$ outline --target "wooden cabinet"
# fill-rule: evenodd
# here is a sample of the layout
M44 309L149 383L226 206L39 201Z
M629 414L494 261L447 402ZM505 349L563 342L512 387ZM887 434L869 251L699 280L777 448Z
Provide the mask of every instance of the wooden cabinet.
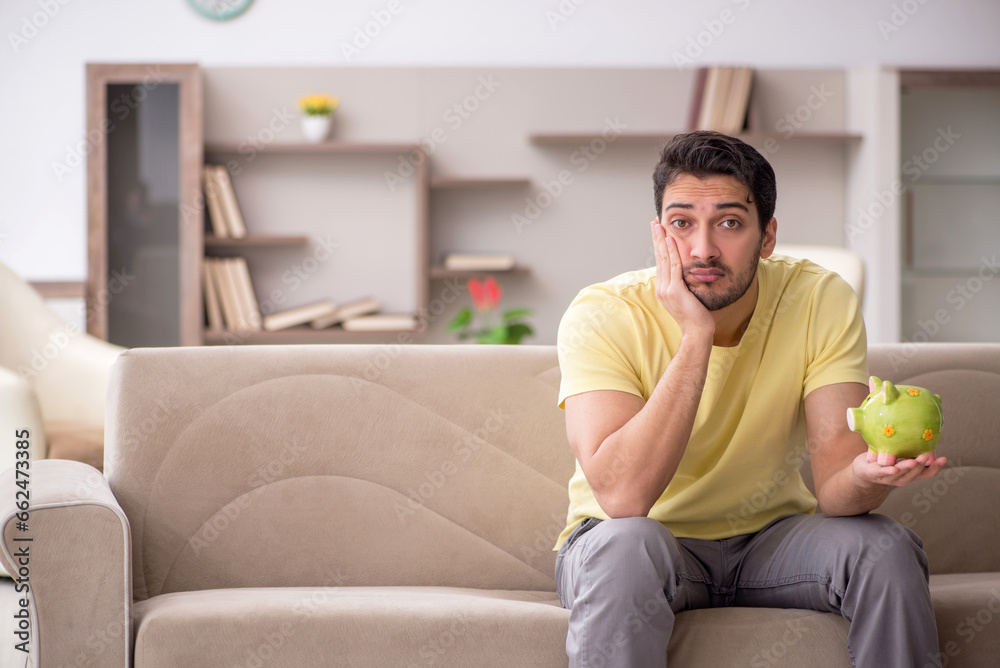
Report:
M88 277L85 289L88 333L123 346L195 345L201 342L202 317L200 287L201 238L202 91L199 67L193 64L87 64Z
M900 182L905 186L902 241L901 332L903 341L996 341L1000 323L1000 166L1000 72L903 72L901 76Z

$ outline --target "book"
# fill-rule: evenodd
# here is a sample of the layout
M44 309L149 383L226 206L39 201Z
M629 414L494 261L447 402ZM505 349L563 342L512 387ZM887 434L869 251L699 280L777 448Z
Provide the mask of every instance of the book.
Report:
M215 166L206 164L203 168L203 180L204 196L214 237L229 238L228 226L224 214L217 180L215 176Z
M695 129L714 130L728 134L740 133L746 123L753 75L752 69L747 67L723 67L715 66L707 69L702 84L700 71L696 77L695 88L696 99L692 103L691 118L697 118Z
M347 319L374 313L381 309L381 303L376 299L372 297L368 297L347 303L337 308L334 312L327 316L311 321L310 326L315 329L321 329L338 324Z
M414 331L417 326L417 321L412 314L377 314L354 317L344 320L342 326L345 331L360 332L391 331Z
M715 117L718 115L717 107L721 104L719 98L722 92L722 86L721 82L722 72L722 68L718 67L710 67L707 73L698 118L697 129L702 130L709 130L714 129L713 125Z
M209 268L209 274L214 282L223 318L224 328L229 331L238 331L240 327L240 314L234 288L230 278L229 272L224 258L205 258Z
M260 308L253 286L246 260L242 257L231 258L233 263L238 291L241 302L243 318L246 328L250 331L260 331L262 327Z
M449 253L445 255L443 264L445 269L469 271L504 271L512 269L516 264L513 255L505 253Z
M336 309L336 305L330 300L324 300L270 314L263 317L262 326L265 331L276 331L308 323L319 318L331 315Z
M733 68L732 76L726 102L723 118L720 125L720 131L729 134L736 134L743 130L747 115L753 72L751 68L745 67Z
M699 129L699 119L704 97L707 75L710 68L704 67L700 67L695 73L694 86L694 90L689 109L688 125L687 126L689 131Z
M223 215L225 219L228 233L230 238L245 238L247 234L246 226L241 213L230 176L227 170L221 166L213 166L214 173Z
M207 317L208 329L214 331L220 331L224 329L223 318L216 285L213 263L210 258L204 258L202 269L202 281L204 292L205 306Z

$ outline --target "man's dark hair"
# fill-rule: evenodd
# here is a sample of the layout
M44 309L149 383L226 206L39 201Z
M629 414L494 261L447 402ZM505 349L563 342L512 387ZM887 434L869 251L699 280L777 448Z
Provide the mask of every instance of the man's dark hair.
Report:
M666 187L682 174L689 174L700 179L718 175L732 176L749 189L747 202L756 204L762 235L774 213L776 198L776 181L773 169L766 159L756 150L739 139L713 131L697 131L674 136L663 148L653 174L654 196L657 218L661 213L663 194Z

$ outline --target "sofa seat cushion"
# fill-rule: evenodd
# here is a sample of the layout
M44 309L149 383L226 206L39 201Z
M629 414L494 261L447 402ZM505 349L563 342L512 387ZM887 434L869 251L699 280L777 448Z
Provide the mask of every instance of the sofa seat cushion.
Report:
M561 607L555 592L482 590L434 587L326 587L322 588L261 588L221 589L164 594L135 604L135 668L259 667L264 666L295 668L341 666L361 667L460 666L566 666L565 639L569 613Z
M931 576L930 586L939 636L939 645L943 665L955 667L997 665L1000 655L1000 572L981 573L943 574Z
M669 666L807 666L811 668L850 668L851 662L847 647L848 622L838 614L796 609L731 607L684 611L676 616L674 630L668 646Z

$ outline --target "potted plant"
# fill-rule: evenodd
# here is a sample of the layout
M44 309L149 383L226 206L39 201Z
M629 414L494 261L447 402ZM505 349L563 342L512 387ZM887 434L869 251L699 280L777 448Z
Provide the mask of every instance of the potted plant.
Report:
M464 306L448 325L448 332L457 333L460 339L474 338L477 343L486 344L518 344L525 337L533 334L533 328L522 320L531 314L531 310L522 308L508 310L501 313L498 307L503 290L492 275L481 282L476 278L470 278L467 283L474 310Z
M302 97L299 101L299 108L303 112L302 123L303 135L308 142L317 143L325 141L329 134L332 121L332 115L339 105L338 98L323 94L312 94Z

